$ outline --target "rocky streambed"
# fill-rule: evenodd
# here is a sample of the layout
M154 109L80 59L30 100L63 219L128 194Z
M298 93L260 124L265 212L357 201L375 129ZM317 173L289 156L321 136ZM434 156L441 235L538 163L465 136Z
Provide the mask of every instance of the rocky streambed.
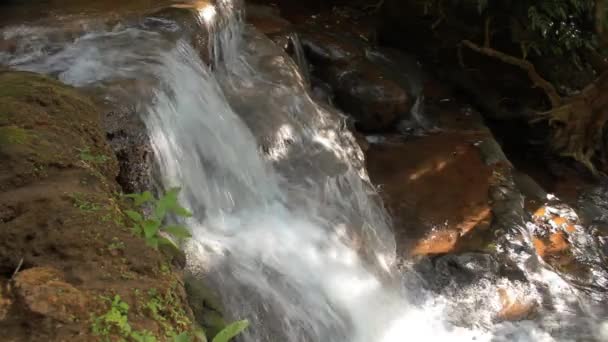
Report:
M608 275L608 220L604 181L593 178L576 167L552 157L540 158L518 145L518 131L503 129L469 103L469 99L435 74L432 66L401 50L381 44L378 18L369 7L314 5L282 1L277 4L247 4L245 20L293 57L314 100L323 108L337 107L365 154L368 174L391 217L396 246L398 270L417 274L411 286L431 291L432 297L447 299L446 313L457 326L489 326L503 322L533 322L560 339L600 341L605 328ZM39 63L12 59L28 49L27 32L5 31L0 36L0 60L9 68L0 70L0 328L9 341L90 340L100 337L94 324L121 301L127 304L129 329L164 340L195 327L195 321L215 333L225 324L220 303L194 276L186 286L183 279L184 255L174 250L154 250L132 233L125 212L131 205L119 194L152 190L155 179L154 150L136 98L151 98L159 84L148 75L105 78L102 85L81 83L78 90L53 80L65 65L43 65L50 77L8 70L23 67L36 69ZM50 35L31 33L33 38L51 40L46 48L75 42L88 27L72 17L104 13L104 19L93 23L103 26L139 25L168 37L185 37L205 62L213 65L208 35L214 34L213 27L200 25L200 3L174 6L140 1L122 7L111 1L91 7L76 1L72 13L57 22L69 23ZM497 336L520 336L508 324ZM295 142L278 134L281 147L287 148ZM272 155L273 147L260 147L260 154ZM168 44L152 36L134 38ZM6 18L6 26L15 25L15 17ZM126 334L112 328L109 334Z
M406 268L412 267L419 270L427 285L439 294L462 297L462 288L492 278L495 285L478 290L485 296L495 298L489 319L496 321L534 320L556 309L556 304L512 288L508 283L531 282L530 274L546 268L555 272L573 287L601 302L606 299L607 255L604 216L599 208L605 200L590 195L603 193L604 181L593 177L581 167L549 155L550 153L526 143L526 139L539 139L525 126L505 126L504 122L493 121L495 113L488 113L485 118L459 89L458 83L452 88L449 78L440 82L441 73L433 73L434 62L425 63L414 56L378 43L397 40L398 31L385 32L388 26L403 27L394 13L377 13L360 4L313 6L304 6L285 1L270 5L261 2L250 9L250 22L281 45L298 60L298 51L293 44L301 44L307 60L305 70L310 70L312 91L319 99L339 108L346 114L364 149L369 173L391 215L398 253ZM571 333L575 340L593 338L579 331ZM606 312L599 308L598 317L605 317ZM553 291L545 288L545 296ZM501 283L495 279L510 279Z

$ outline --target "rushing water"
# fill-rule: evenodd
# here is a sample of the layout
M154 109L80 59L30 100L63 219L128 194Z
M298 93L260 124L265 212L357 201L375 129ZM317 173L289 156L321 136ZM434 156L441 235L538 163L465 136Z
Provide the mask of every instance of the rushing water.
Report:
M19 43L13 52L0 52L0 62L22 69L52 74L65 82L103 93L107 102L137 107L148 127L159 170L158 181L165 187L182 186L182 202L196 214L187 223L194 237L186 246L189 271L218 290L231 319L249 319L252 324L243 339L248 341L393 342L411 340L450 341L501 341L606 340L606 323L585 304L576 290L554 273L528 261L538 259L525 252L529 242L513 239L504 244L504 253L521 266L526 278L515 282L490 273L496 261L480 258L444 260L431 267L438 272L459 263L463 270L487 269L489 274L464 287L448 278L440 295L407 264L397 269L389 220L366 174L362 153L339 112L310 99L305 79L295 63L267 38L242 23L242 4L235 0L218 0L215 5L205 4L197 9L199 29L209 32L209 44L192 45L192 38L180 34L179 22L152 14L141 20L106 22L80 19L68 29L35 24L5 27L1 34ZM553 312L537 320L514 323L495 323L492 318L500 308L497 286L520 297L552 302ZM137 88L125 88L126 80L138 79ZM211 56L209 65L200 56ZM209 51L196 50L204 45Z

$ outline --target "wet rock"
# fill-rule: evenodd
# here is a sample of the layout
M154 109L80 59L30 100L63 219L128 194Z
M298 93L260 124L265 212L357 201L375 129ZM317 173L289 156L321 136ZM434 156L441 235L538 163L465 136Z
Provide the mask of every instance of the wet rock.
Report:
M328 104L332 104L334 100L335 95L334 95L332 87L327 83L315 77L312 77L311 82L312 94L315 99L324 103Z
M491 241L490 226L493 216L489 195L491 180L492 168L484 164L474 143L478 138L465 133L448 132L409 139L405 141L392 140L379 144L372 144L367 154L368 169L373 182L381 186L381 194L390 211L393 215L399 252L409 255L432 255L467 250L483 250Z
M365 55L366 44L356 38L336 32L332 32L317 30L300 31L302 43L307 55L313 64L318 63L329 64L346 63L354 59Z
M429 76L424 70L415 56L407 54L398 50L389 48L378 47L367 52L366 55L368 59L377 65L392 72L391 76L405 88L411 96L416 97L423 95L425 85L429 80Z
M150 189L150 184L152 164L152 148L147 133L146 127L139 117L137 113L128 110L118 111L109 111L102 116L102 123L106 132L106 136L110 146L114 152L119 163L119 173L116 179L126 193L138 193Z
M280 16L280 12L278 8L269 6L248 4L246 10L246 20L261 32L269 36L276 35L283 32L292 32L292 24L288 21Z
M41 267L28 269L17 274L14 280L15 291L20 300L24 302L26 306L30 311L55 320L66 323L72 322L76 317L80 317L86 311L87 299L84 294L63 280L59 271L55 269Z
M553 203L553 205L545 205L538 208L532 215L532 221L528 224L532 233L532 242L537 254L551 265L565 271L569 268L573 268L581 272L581 265L577 265L571 242L571 235L578 233L582 233L583 228L579 224L578 218L572 209L562 204Z
M171 36L176 40L185 37L189 38L191 43L199 53L202 60L209 63L211 61L209 41L209 32L207 27L203 22L200 16L201 10L206 6L210 6L210 2L206 1L182 4L163 8L147 16L143 21L142 25L150 29L153 29Z
M367 60L361 58L344 65L334 65L328 68L323 77L331 85L335 92L335 101L339 107L354 118L358 129L365 131L380 131L392 128L397 121L408 114L413 102L405 90L385 73Z
M537 302L522 299L512 295L509 291L503 288L499 288L498 292L501 304L501 309L498 313L496 318L500 321L517 321L526 319L535 314L539 306Z

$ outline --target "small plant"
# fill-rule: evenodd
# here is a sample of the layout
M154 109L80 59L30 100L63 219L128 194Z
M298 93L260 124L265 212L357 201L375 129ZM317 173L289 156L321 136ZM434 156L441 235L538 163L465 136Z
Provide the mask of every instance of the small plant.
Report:
M92 153L91 152L89 147L84 147L86 148L76 149L79 153L79 157L82 161L86 162L90 162L95 164L99 164L104 163L109 159L108 157L102 154L97 155Z
M150 217L146 219L141 213L130 210L125 211L128 217L136 224L135 228L136 232L144 237L148 245L156 249L161 244L173 244L173 242L159 235L161 231L177 239L182 239L191 237L190 233L186 227L179 225L163 225L167 215L171 213L181 217L189 217L193 215L186 209L180 206L178 202L178 195L181 188L171 188L164 196L159 199L155 199L153 195L148 191L140 194L130 194L125 196L134 200L135 206L142 207L148 204L152 205L153 209Z
M104 297L104 299L110 301L110 309L104 314L96 318L93 323L92 328L93 334L99 336L109 336L114 328L123 336L131 336L132 329L128 321L128 317L129 305L121 299L120 295L115 295L113 299L111 299Z
M228 325L222 330L213 338L211 342L228 342L241 333L249 326L248 320L240 320L232 323ZM173 342L191 342L193 341L190 336L192 334L185 332L178 335L173 338ZM192 335L195 337L194 341L207 342L208 340L202 330L193 331Z
M249 325L248 320L237 321L232 323L228 325L222 330L213 338L212 342L227 342L238 335L246 329Z

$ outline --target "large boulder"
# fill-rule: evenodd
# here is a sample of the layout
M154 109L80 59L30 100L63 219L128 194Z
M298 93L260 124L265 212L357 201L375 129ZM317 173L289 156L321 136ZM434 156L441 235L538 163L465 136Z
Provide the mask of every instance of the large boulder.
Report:
M359 58L347 64L332 65L325 72L324 77L333 88L335 92L335 99L337 106L355 118L357 128L363 131L377 131L389 129L400 119L407 115L412 106L413 102L408 93L383 70L364 58Z
M325 30L312 29L308 29L301 32L302 43L309 58L313 64L321 63L326 64L348 63L356 58L364 56L365 52L366 44L358 39L347 34Z

